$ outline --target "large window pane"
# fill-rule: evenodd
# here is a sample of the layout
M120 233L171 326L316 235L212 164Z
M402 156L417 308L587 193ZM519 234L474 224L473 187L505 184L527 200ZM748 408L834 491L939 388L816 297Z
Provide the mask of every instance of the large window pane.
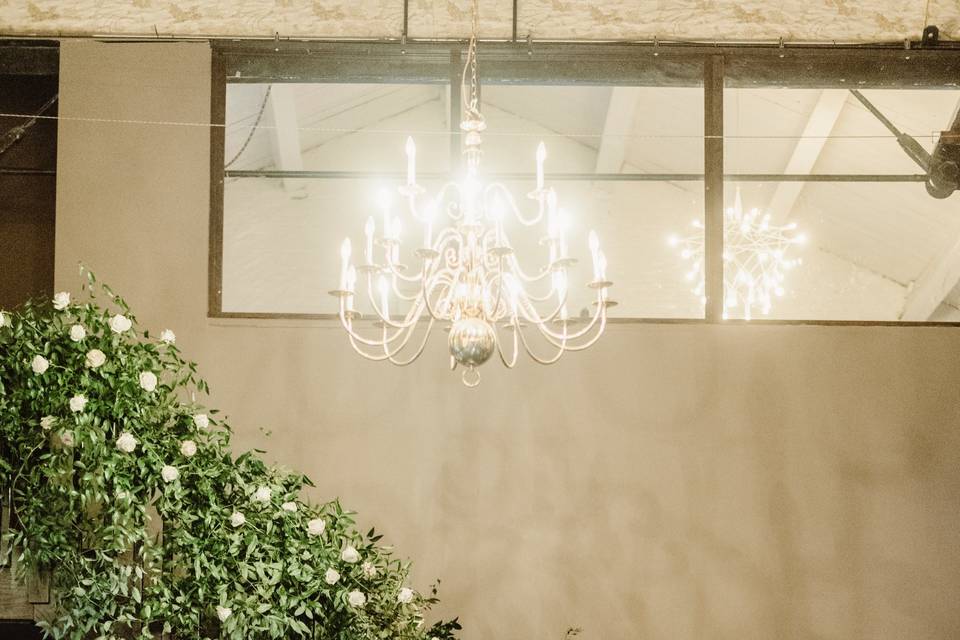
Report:
M223 311L235 313L336 313L338 304L326 291L337 288L340 265L340 243L348 236L358 257L364 246L363 227L370 215L380 229L381 197L395 193L395 184L385 179L300 179L293 193L279 179L235 178L226 180L224 210ZM555 184L566 222L570 256L579 260L569 271L571 316L592 304L593 292L584 286L593 276L587 241L589 229L596 229L609 262L608 275L615 283L610 295L621 303L611 310L611 317L703 317L701 296L695 293L696 281L688 277L689 267L666 240L672 235L693 228L691 221L702 222L702 182L568 182ZM534 274L549 262L546 250L539 242L546 232L546 223L530 228L508 218L504 228L526 272ZM401 208L401 199L392 194L392 212L401 217L402 262L415 271L420 264L413 251L422 245L423 227ZM515 195L528 193L534 184L521 181L505 182ZM425 182L424 187L435 193L440 182ZM521 198L517 205L530 208L534 204Z
M408 135L416 138L419 168L424 171L447 171L449 164L449 117L446 85L404 84L342 84L324 83L302 84L278 83L274 84L231 84L227 85L225 163L233 170L283 170L391 172L404 170L404 144Z
M488 125L484 161L498 171L517 172L534 170L537 141L543 140L548 150L547 173L703 173L703 93L701 88L578 86L538 86L488 85L483 88L483 109Z
M782 225L796 225L796 230L783 230L788 237L801 236L806 242L790 244L785 251L786 270L773 276L775 259L769 256L765 266L742 268L742 260L733 261L728 246L753 242L737 231L739 223L727 217L728 268L726 272L728 317L830 320L922 321L956 319L959 297L955 291L960 255L955 247L960 239L957 194L941 200L930 195L922 180L926 171L903 149L895 136L854 93L846 90L730 89L726 90L726 173L751 173L827 176L856 173L858 180L811 182L791 181L727 182L726 205L733 208L738 187L746 217L756 207L759 220L769 214L767 239ZM864 90L861 95L899 130L916 139L920 157L933 151L941 130L949 128L960 99L960 91L954 90ZM766 314L762 301L763 279L782 276ZM748 313L746 306L752 284L757 305ZM756 251L766 250L760 241Z

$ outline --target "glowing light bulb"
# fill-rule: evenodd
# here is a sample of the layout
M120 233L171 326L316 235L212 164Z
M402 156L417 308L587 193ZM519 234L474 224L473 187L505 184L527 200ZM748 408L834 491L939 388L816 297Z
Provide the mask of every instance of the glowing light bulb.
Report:
M353 311L353 305L354 293L356 285L356 268L352 265L348 268L346 284L346 290L350 292L347 296L346 303L346 307L348 311Z
M349 238L345 238L342 244L340 253L341 257L341 269L340 290L347 290L347 275L348 265L351 253L351 243Z
M407 186L413 186L416 182L415 175L416 153L416 147L412 137L408 137L406 143L405 149L407 158Z
M537 148L536 157L536 170L537 190L539 191L543 189L544 185L544 163L546 156L546 149L544 144L541 140Z
M375 223L372 216L368 217L364 228L366 244L365 245L365 252L364 256L366 264L373 264L373 238L375 230Z

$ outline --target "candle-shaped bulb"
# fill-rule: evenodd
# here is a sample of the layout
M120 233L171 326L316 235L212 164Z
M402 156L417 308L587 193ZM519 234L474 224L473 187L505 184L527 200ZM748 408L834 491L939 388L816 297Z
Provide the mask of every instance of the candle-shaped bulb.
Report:
M558 231L557 227L558 203L556 192L552 189L549 189L547 194L548 216L548 236L552 238L556 237Z
M553 272L553 288L557 294L558 300L562 300L565 298L567 291L567 277L565 272L559 270Z
M591 254L593 269L593 277L595 281L599 281L601 279L600 272L600 267L598 258L599 248L599 240L595 230L590 230L588 238L588 242Z
M407 158L407 184L411 186L415 184L416 147L412 137L408 137L406 143L405 149Z
M542 190L544 185L544 162L546 158L546 149L544 144L541 140L537 148L536 157L536 168L537 190Z
M356 281L356 270L354 266L350 265L347 272L347 290L352 292L355 291Z
M366 242L365 245L365 253L364 257L367 264L373 264L373 238L375 230L375 223L372 216L367 219L364 229Z
M349 238L345 238L342 244L340 253L341 257L341 267L340 290L347 290L347 275L348 267L351 251L351 244Z
M356 283L356 271L354 266L350 265L347 272L346 285L346 290L349 292L346 298L346 307L347 311L353 311L354 309L353 304L354 294Z
M557 222L559 233L559 258L567 258L567 252L566 233L569 222L568 216L565 211L560 211Z
M432 233L433 223L436 217L439 207L437 200L431 200L427 206L424 212L425 223L424 228L424 247L431 248L432 244Z
M379 194L378 200L383 213L383 233L385 238L389 235L390 229L390 197L386 189L382 189Z
M607 258L606 260L605 254L601 251L598 256L599 278L601 280L606 280Z

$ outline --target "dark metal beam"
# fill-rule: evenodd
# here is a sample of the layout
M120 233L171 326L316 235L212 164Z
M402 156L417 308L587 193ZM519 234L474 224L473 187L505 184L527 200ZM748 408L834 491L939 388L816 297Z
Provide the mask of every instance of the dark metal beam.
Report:
M525 43L483 42L479 48L486 83L527 83L653 86L702 86L702 61L705 56L723 55L726 60L725 77L727 87L773 86L799 88L955 88L960 72L960 48L942 46L918 50L879 46L716 46L649 43L538 42L531 50ZM450 42L426 42L406 39L405 45L398 41L360 42L309 42L213 41L213 47L225 55L229 82L447 82Z
M58 76L59 72L59 43L52 41L11 40L0 40L0 75Z
M57 172L56 169L24 168L14 168L0 167L0 175L22 175L55 176Z
M861 183L900 182L913 183L927 181L926 174L723 174L723 181L732 182L855 182ZM223 174L228 178L322 179L377 179L400 180L406 177L406 172L334 171L286 171L264 170L226 170ZM555 181L637 182L684 182L704 180L704 174L694 173L559 173L553 174L547 173L544 178ZM533 180L536 174L520 172L491 172L483 175L492 179L505 180ZM451 176L450 172L417 172L420 180L448 180ZM451 151L459 155L459 143L455 140L451 145Z
M704 92L704 229L705 318L709 323L722 320L724 291L723 271L724 213L724 169L723 112L725 59L722 55L714 55L705 59L703 72Z

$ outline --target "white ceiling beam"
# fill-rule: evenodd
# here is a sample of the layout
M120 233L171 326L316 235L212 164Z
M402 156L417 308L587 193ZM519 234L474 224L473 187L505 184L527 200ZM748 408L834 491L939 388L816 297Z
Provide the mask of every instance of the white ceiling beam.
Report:
M284 83L272 84L270 96L271 130L271 145L275 169L282 171L303 171L303 164L297 114L292 85ZM291 197L302 198L307 196L304 181L297 179L283 179L282 184Z
M945 252L939 260L933 261L920 277L910 285L900 318L904 321L927 321L960 281L960 238Z
M848 96L848 91L840 89L828 89L822 91L815 106L811 112L805 127L784 170L784 174L798 174L805 175L811 173L837 121ZM794 207L803 189L805 182L779 182L767 208L774 224L783 224L791 215Z
M611 92L606 116L596 158L596 173L619 173L622 169L625 160L627 148L630 139L627 134L631 133L634 119L641 95L640 89L636 87L614 87Z

